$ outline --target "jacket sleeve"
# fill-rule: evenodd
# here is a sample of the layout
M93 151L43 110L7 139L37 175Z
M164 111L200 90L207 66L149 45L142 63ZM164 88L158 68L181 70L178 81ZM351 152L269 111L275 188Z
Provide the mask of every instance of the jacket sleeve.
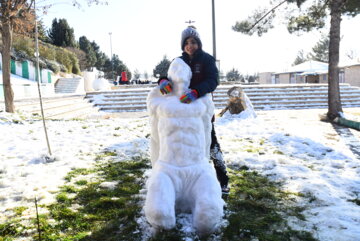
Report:
M205 80L193 87L198 93L198 97L201 97L205 95L214 91L218 85L218 70L215 63L215 59L211 56L207 55L204 60L204 67L203 65L204 76Z

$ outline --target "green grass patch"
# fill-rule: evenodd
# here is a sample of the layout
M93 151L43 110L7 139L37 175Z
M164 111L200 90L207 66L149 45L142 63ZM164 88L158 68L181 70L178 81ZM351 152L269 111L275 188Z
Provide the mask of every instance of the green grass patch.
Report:
M23 225L17 220L10 220L10 221L0 224L0 241L4 241L11 240L14 238L19 237L24 229L25 229Z
M283 155L285 154L281 151L279 150L275 150L274 149L273 154Z
M348 201L352 202L355 203L355 204L360 206L360 199L352 199Z
M83 186L89 183L88 182L87 180L79 180L74 183L79 186Z
M23 212L29 208L22 206L18 206L20 207L15 207L13 210L15 214L15 215L19 216L22 215Z
M358 198L353 198L355 199L350 199L347 201L355 203L356 205L360 206L360 199Z
M142 207L139 203L139 198L136 194L144 187L144 171L150 167L150 160L139 158L121 162L114 162L110 161L97 164L95 168L89 169L76 169L69 172L65 179L67 182L55 196L56 202L39 208L48 210L39 216L42 240L141 240L141 233L133 234L138 228L136 221L140 214ZM0 225L0 241L5 240L11 240L20 237L26 237L31 239L38 240L37 223L35 216L30 221L25 228L21 223L21 219L13 219L5 223ZM96 173L98 176L96 181L91 183L82 179L72 184L72 179ZM119 183L114 189L103 188L100 184L105 181L113 182L115 181ZM19 207L15 211L20 214L27 208ZM115 156L108 151L104 156ZM81 185L81 188L75 188L75 185Z
M95 167L90 169L76 169L69 172L66 178L67 182L56 195L56 202L39 208L42 212L39 218L40 223L42 240L114 241L118 240L141 241L143 237L137 219L141 217L142 208L139 195L140 190L144 188L144 171L150 168L150 160L138 157L127 161L115 162L116 156L112 151L102 154L102 158L113 157L112 160L97 163ZM224 218L228 220L228 225L215 234L211 240L272 240L276 241L287 240L297 240L306 241L315 240L310 233L291 229L286 220L290 215L302 220L306 220L302 214L303 209L294 205L296 196L306 198L300 194L286 192L282 190L282 183L272 182L268 178L250 170L245 166L238 168L229 169L231 192L226 200L227 204ZM19 215L0 225L0 241L21 238L38 240L37 221L34 216L30 222L22 222L21 215L27 208L19 207L13 210ZM201 240L194 234L184 233L181 223L177 223L175 229L160 232L149 241L162 240ZM104 188L100 184L105 181L118 183L112 188ZM90 173L92 177L97 176L90 182L85 180Z
M77 191L77 190L74 186L70 185L65 185L61 187L61 191L67 193L76 193Z
M256 172L250 171L243 168L242 170L230 170L231 187L232 187L230 194L227 200L227 217L229 224L223 231L222 240L250 240L272 240L276 241L285 240L317 240L308 232L293 230L286 221L286 217L290 216L294 216L302 220L306 219L301 213L303 209L294 205L294 198L297 194L285 192L281 189L282 184L278 182L272 182L266 177L262 176Z
M70 182L73 178L78 176L81 175L87 175L91 173L94 173L95 171L94 169L78 168L76 169L75 169L71 171L66 175L64 179L68 182Z
M84 118L76 117L72 118L71 117L70 121L81 121L86 120Z
M355 204L360 206L360 197L359 199L360 193L358 192L354 192L354 195L357 196L353 199L348 199L348 201L355 203Z
M95 160L98 161L103 159L107 157L116 157L117 155L116 151L115 150L113 151L106 150L106 151L101 153L96 156Z

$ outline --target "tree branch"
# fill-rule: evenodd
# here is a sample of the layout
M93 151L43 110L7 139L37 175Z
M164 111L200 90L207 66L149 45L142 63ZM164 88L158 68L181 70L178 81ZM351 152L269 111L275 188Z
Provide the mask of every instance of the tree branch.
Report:
M251 30L261 21L268 15L272 12L277 8L279 7L286 2L288 1L286 0L284 0L284 1L280 3L274 7L270 10L258 20L248 29L248 33Z

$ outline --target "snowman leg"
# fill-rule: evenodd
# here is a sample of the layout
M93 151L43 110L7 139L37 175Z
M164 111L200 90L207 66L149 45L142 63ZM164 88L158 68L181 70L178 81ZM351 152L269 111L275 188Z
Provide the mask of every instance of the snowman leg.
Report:
M149 223L156 228L161 229L170 229L175 227L175 190L172 182L170 178L167 174L159 172L151 176L148 183L146 200L144 210L145 208L145 215Z
M195 228L200 236L205 236L210 234L214 232L223 215L223 208L224 202L221 197L221 189L216 178L215 173L207 173L205 172L197 181L193 187L193 193L195 204L193 211L193 223Z

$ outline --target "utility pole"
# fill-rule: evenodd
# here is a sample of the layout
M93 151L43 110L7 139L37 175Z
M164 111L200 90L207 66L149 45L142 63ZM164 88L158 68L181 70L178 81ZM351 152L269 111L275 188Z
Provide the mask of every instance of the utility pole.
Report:
M216 55L216 41L215 24L215 5L214 0L212 0L212 26L213 42L213 58L214 56L215 60L217 60Z
M114 84L115 82L114 76L113 65L113 61L112 46L112 32L109 32L110 40L110 48L111 58L110 56L111 64L111 77L113 81Z
M219 71L220 71L220 60L217 59L216 52L216 39L215 22L215 5L214 0L212 0L212 25L213 41L213 56L216 62L216 65ZM220 84L220 74L219 72L218 79L218 84Z

